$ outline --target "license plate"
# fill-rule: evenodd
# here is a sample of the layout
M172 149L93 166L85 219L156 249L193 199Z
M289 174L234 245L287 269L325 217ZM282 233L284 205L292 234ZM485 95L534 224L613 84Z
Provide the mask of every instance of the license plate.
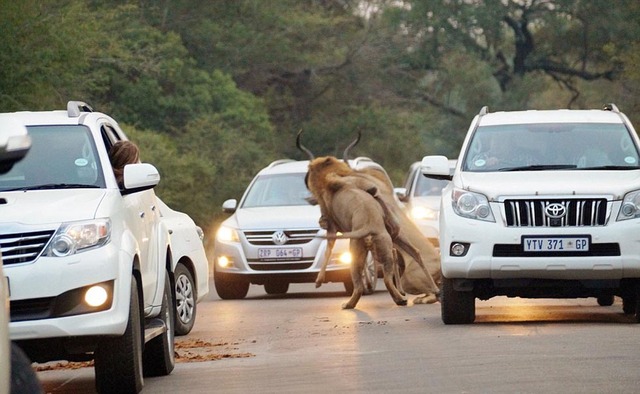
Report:
M544 237L522 237L523 250L526 252L561 252L565 251L574 252L585 252L589 251L590 243L590 236L546 236Z
M258 258L261 259L277 260L286 259L298 259L302 257L302 248L262 248L258 250Z

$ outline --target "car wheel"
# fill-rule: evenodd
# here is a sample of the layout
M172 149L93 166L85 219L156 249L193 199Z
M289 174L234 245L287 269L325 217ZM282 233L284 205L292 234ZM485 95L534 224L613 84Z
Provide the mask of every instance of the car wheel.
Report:
M623 305L623 312L629 315L633 315L633 322L640 323L640 289L640 285L636 285L636 288L631 291L626 295L622 297Z
M609 306L613 305L614 301L614 296L612 295L607 295L605 296L601 296L597 297L597 299L598 305L603 306Z
M377 269L377 265L371 253L369 252L366 259L365 265L365 269L363 273L364 293L365 295L369 295L374 293L376 289L378 276Z
M472 291L457 291L454 287L453 280L443 277L442 276L441 298L440 297L441 307L441 313L442 321L446 324L471 324L475 319L475 297Z
M286 294L289 288L289 283L287 282L274 281L272 282L266 282L264 286L265 290L267 294Z
M143 356L143 368L145 376L165 376L170 374L173 370L175 366L174 337L174 323L175 321L173 297L173 291L169 277L168 271L165 276L165 284L161 310L158 318L162 321L165 329L163 333L152 339L145 345Z
M214 283L217 293L221 299L242 299L247 295L250 283L245 279L239 278L233 275L218 272L214 270Z
M195 322L197 308L196 299L195 284L191 272L182 264L178 264L175 269L175 314L176 318L175 331L175 335L186 335L191 331Z
M95 382L97 391L101 393L141 392L143 385L143 368L142 363L143 335L139 298L136 279L132 276L131 281L129 315L128 323L123 335L118 337L105 339L98 346L95 353Z
M32 366L32 364L29 358L19 346L12 342L11 345L11 384L10 393L43 393L43 389Z

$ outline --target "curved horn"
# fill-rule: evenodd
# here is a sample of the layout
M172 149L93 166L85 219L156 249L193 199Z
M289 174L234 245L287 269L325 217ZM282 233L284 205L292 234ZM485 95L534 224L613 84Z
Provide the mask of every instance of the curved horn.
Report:
M361 132L362 131L358 130L358 134L355 140L350 143L345 149L343 154L343 158L344 162L348 164L348 154L349 150L355 146L359 141L361 137Z
M308 155L309 159L309 160L313 160L315 158L312 152L301 144L300 140L303 130L301 129L297 134L296 142L296 146L302 151Z

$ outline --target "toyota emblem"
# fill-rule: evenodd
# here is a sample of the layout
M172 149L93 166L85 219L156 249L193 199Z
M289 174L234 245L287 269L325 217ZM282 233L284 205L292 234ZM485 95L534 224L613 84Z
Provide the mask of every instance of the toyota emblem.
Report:
M546 216L552 219L559 219L565 216L566 214L566 208L563 204L559 203L550 203L552 204L548 204L545 208L545 212Z
M272 236L273 243L277 245L283 245L287 243L288 239L287 235L282 231L276 231Z

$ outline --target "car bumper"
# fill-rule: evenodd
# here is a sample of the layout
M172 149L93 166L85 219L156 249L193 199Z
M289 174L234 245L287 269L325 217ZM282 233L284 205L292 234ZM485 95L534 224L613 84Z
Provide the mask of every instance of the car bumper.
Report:
M259 262L252 260L248 260L240 243L230 243L216 242L214 250L213 264L216 264L215 271L227 275L236 275L244 277L254 284L262 284L268 278L276 278L293 283L311 283L315 281L325 255L326 247L326 242L322 242L313 257L305 257L301 260L291 261L271 261ZM338 257L348 250L348 240L338 240L333 248L332 255L326 270L326 278L328 282L351 280L350 273L350 264L339 261ZM229 265L224 267L219 264L222 257L229 261Z
M81 336L121 335L124 331L128 320L130 293L131 263L132 257L116 250L115 246L109 244L105 247L62 258L39 257L34 263L5 267L5 274L9 276L12 308L12 320L10 324L11 340L21 340L58 337ZM107 289L110 302L106 307L92 308L83 303L84 290L95 284L102 284ZM64 304L64 308L59 308L60 304Z
M626 278L640 278L640 236L638 219L618 222L611 218L606 226L596 227L506 227L499 222L493 223L463 218L456 215L450 208L448 212L441 216L441 231L440 235L443 275L448 278L458 278L477 279L485 278L496 279L521 278L574 280L614 280ZM591 240L590 252L569 254L561 252L547 253L522 252L522 236L589 236ZM462 256L454 256L450 250L453 243L468 244L467 253Z

